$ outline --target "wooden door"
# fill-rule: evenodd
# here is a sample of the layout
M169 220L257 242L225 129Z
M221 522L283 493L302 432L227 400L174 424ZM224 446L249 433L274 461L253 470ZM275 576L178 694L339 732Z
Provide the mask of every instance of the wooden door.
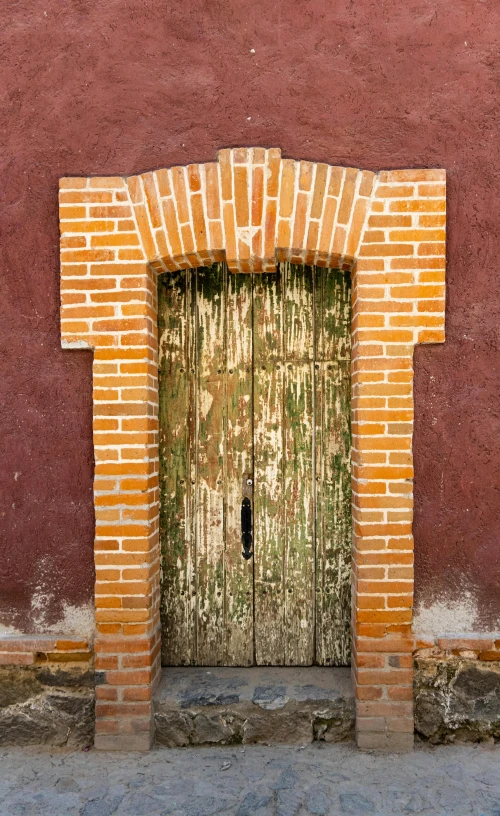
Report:
M274 274L232 275L222 263L211 267L166 274L159 281L160 383L160 459L163 661L164 665L347 665L349 661L351 515L350 502L350 288L348 276L339 271L281 263ZM241 504L246 495L252 503L253 557L242 557Z

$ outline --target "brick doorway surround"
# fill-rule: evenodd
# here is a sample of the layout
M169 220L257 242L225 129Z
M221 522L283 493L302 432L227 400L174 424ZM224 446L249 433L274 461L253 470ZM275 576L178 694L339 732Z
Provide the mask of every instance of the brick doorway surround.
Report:
M152 694L160 674L158 480L157 273L226 261L233 273L272 271L279 260L349 269L353 278L352 364L353 590L352 617L353 641L352 668L357 700L357 746L397 751L411 749L413 743L412 664L413 543L412 518L413 351L415 344L444 342L445 282L445 170L419 169L373 172L281 158L280 149L257 148L222 149L216 162L163 169L130 177L62 178L60 184L61 272L61 328L63 349L93 349L95 554L96 576L96 747L106 749L148 749L152 739Z

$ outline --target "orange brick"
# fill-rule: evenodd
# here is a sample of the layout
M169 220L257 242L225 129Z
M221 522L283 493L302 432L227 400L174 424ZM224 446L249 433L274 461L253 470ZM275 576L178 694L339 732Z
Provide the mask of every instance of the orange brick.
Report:
M445 179L446 175L446 171L441 169L409 169L405 170L392 170L385 173L381 173L381 180L392 181L403 181L401 182L410 181L440 181Z
M418 247L418 255L423 256L433 256L440 255L444 257L446 249L444 243L440 243L434 242L427 243L421 242Z
M61 250L71 248L81 248L86 246L86 236L70 235L65 236L61 236L60 240L60 244ZM65 276L71 274L71 266L64 261L65 256L62 254L63 266L63 273Z
M410 244L384 243L382 244L370 244L368 245L362 244L359 253L361 257L381 256L385 257L398 256L405 256L412 255L414 251L414 247Z
M409 198L413 196L415 187L407 185L399 185L395 186L379 185L376 190L376 198Z
M370 171L363 171L361 175L361 180L359 188L359 195L364 196L370 196L372 191L375 179L375 174Z
M479 660L488 661L500 661L500 650L484 650L479 653Z
M369 243L378 243L386 241L385 234L383 230L375 230L371 229L373 230L368 230L364 232L363 238L364 242Z
M391 241L397 241L401 242L410 241L425 241L429 242L436 241L445 241L445 231L441 229L425 229L399 230L389 231L389 237Z
M311 208L310 217L314 219L319 219L321 216L323 208L323 203L326 189L326 185L328 170L328 165L324 164L319 164L317 165L313 197Z
M340 193L345 171L344 167L331 167L330 179L328 189L328 195L337 197Z
M401 610L403 611L391 610L384 611L376 610L360 610L357 614L357 618L360 622L379 623L411 623L412 617L411 610Z
M68 189L73 190L85 188L87 187L87 178L75 177L65 177L59 179L59 185L60 189Z
M113 199L113 194L110 192L95 192L80 190L82 191L61 191L59 194L59 200L60 204L72 204L95 203L111 203Z
M123 219L117 222L117 230L125 232L134 231L136 227L134 220Z
M115 257L115 254L113 250L100 249L93 249L91 250L84 249L80 250L75 250L71 251L65 250L62 253L62 259L64 263L82 263L80 264L92 263L104 261L113 261ZM73 268L70 272L78 274L78 271Z
M369 669L358 669L357 674L357 682L361 685L401 685L407 683L412 683L413 679L413 671L404 669L399 670L395 669L391 670L378 671Z
M446 202L443 200L423 200L419 201L395 201L390 203L390 212L411 212L426 213L437 212L444 213L446 210Z
M124 655L121 660L122 664L122 668L127 669L131 668L135 669L148 668L151 664L151 656L149 653L142 655L129 655L131 656Z
M366 700L372 701L381 699L384 690L380 687L372 686L357 686L355 695L357 700L367 701Z
M445 301L440 299L431 300L427 299L419 301L417 308L419 312L444 312L445 306Z
M104 685L97 685L95 688L96 699L101 700L115 701L118 700L118 689Z
M235 206L236 222L238 226L248 226L250 222L249 207L249 191L248 186L249 182L247 166L243 165L234 167L234 192Z
M419 282L422 283L428 282L443 283L445 282L445 278L444 271L423 271L419 272L418 277Z
M418 195L428 197L439 197L444 198L446 194L446 184L418 184Z
M350 216L354 197L355 187L359 171L353 168L347 168L345 172L344 181L338 213L338 223L344 225L348 223Z
M294 186L296 165L294 160L282 160L281 167L281 187L280 194L279 215L283 218L290 218L293 212L294 196Z
M368 654L358 654L356 658L356 664L357 668L384 668L385 664L385 659L384 655L378 655L374 653ZM369 699L376 699L376 697L372 697Z
M299 164L299 190L306 191L311 191L314 166L314 164L310 162L306 161L301 161Z
M366 199L359 199L356 203L354 210L346 246L346 253L351 256L354 256L357 252L362 230L364 223L368 205Z
M333 198L329 197L326 200L321 225L319 245L318 249L320 252L329 253L331 244L332 244L333 228L337 207L337 200Z
M418 218L418 223L420 227L444 227L446 223L446 217L443 213L443 215L420 215Z
M408 227L412 227L412 220L411 215L370 215L368 222L368 226L371 228L383 228Z
M299 193L297 197L294 221L292 244L293 249L299 251L303 248L306 223L306 218L308 203L308 196L304 193Z
M146 701L151 700L151 690L150 686L135 686L124 688L122 694L122 698L124 702Z
M98 622L96 625L97 632L104 635L114 634L118 634L122 628L120 624L114 624L102 623Z

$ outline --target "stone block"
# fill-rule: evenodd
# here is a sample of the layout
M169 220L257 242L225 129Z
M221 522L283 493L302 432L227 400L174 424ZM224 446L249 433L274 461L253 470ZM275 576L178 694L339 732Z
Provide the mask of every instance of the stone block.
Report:
M354 699L349 670L325 668L288 668L214 669L208 670L190 668L186 669L165 669L154 703L155 736L157 743L171 747L217 744L305 744L316 740L335 742L352 739L354 731Z
M487 741L500 738L500 662L491 662L483 663L457 657L444 660L417 658L415 662L415 679L414 688L415 710L415 729L418 735L434 744L469 741L474 742Z

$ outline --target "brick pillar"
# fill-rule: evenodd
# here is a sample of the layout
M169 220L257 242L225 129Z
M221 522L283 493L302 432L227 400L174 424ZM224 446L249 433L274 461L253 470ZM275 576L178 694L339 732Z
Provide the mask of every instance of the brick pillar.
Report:
M142 750L150 748L152 737L152 697L160 671L158 474L157 301L156 273L143 264L140 270L121 265L119 304L116 322L106 320L94 327L98 331L113 330L115 345L96 349L94 356L94 440L96 455L95 481L96 527L95 553L96 569L96 620L97 636L95 644L97 679L104 682L96 688L96 748Z
M413 547L412 524L413 500L413 352L416 342L441 342L444 338L444 183L444 171L389 171L378 175L368 220L361 242L353 290L353 356L352 367L353 459L353 665L357 705L357 744L362 748L405 752L413 747L413 672L412 663Z
M95 477L94 481L96 582L95 587L96 625L95 652L96 684L96 747L106 749L147 750L152 740L152 692L159 673L160 634L159 619L158 464L156 274L147 265L125 183L119 178L62 179L60 196L62 280L61 284L63 348L94 348L93 373Z

